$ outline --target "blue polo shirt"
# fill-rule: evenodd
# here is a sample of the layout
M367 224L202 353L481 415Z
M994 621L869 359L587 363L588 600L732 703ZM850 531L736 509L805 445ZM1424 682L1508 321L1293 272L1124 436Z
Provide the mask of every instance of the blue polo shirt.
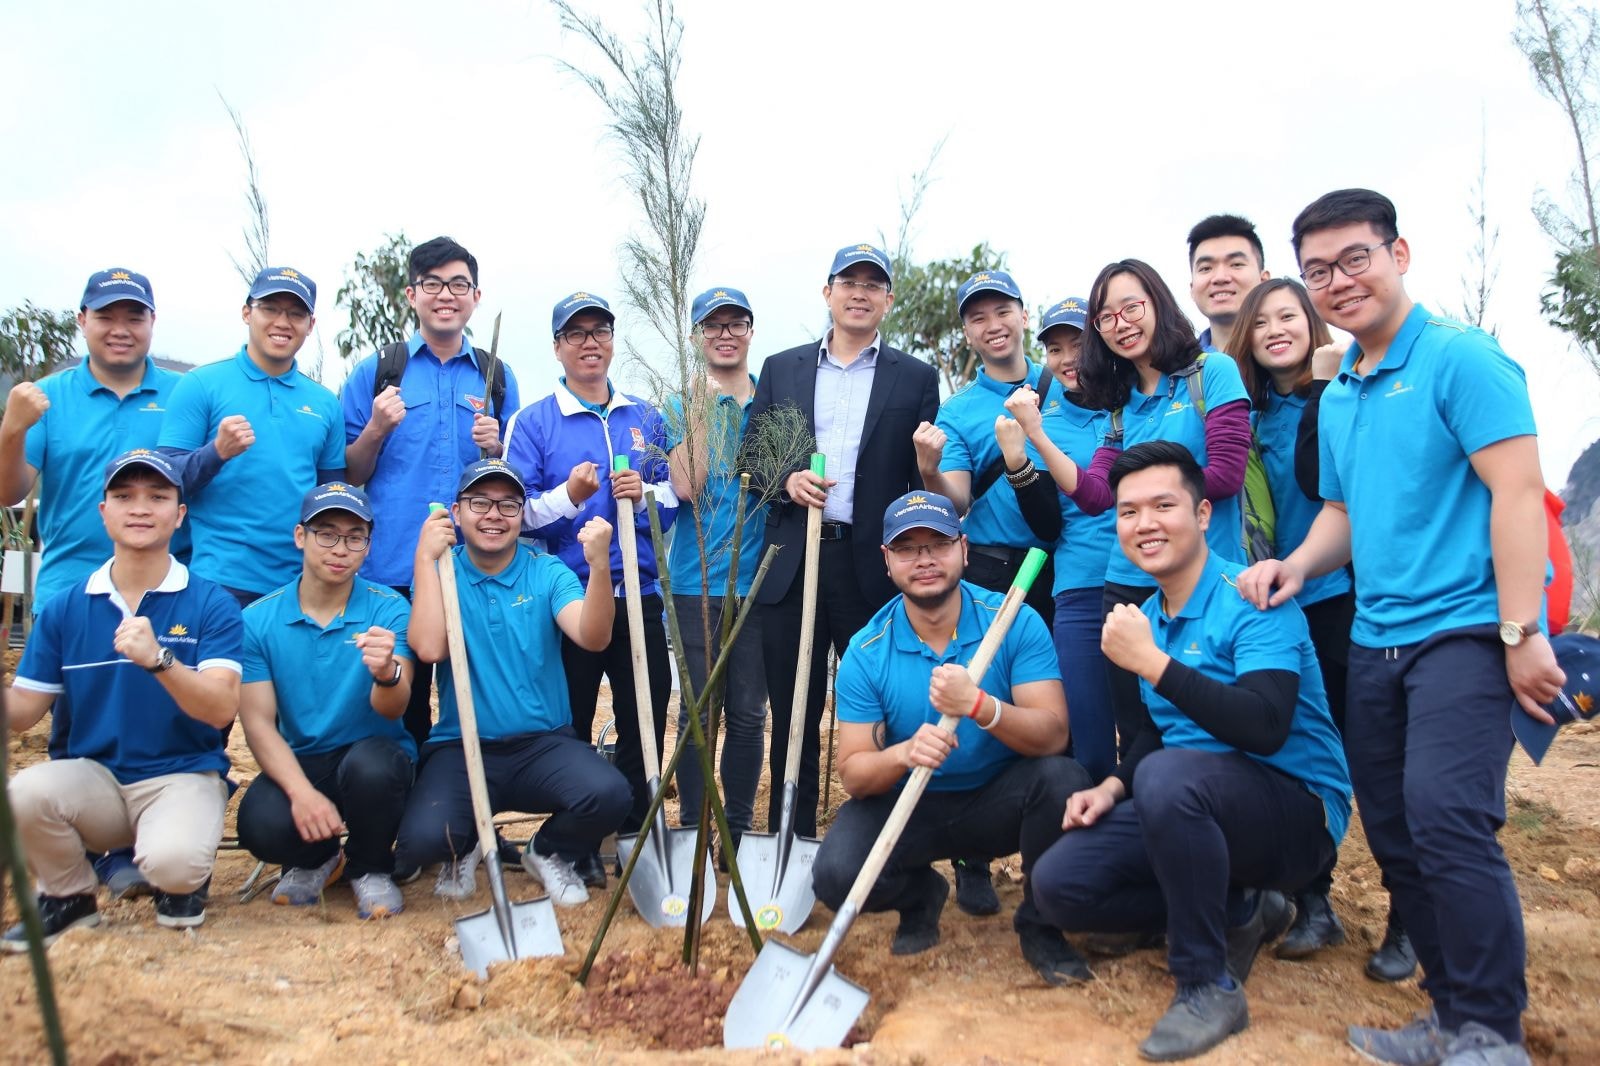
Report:
M1197 413L1191 400L1187 377L1162 375L1152 395L1141 393L1136 382L1122 413L1125 449L1149 440L1167 440L1185 445L1203 467L1207 462L1204 421ZM1222 500L1213 500L1207 540L1210 549L1230 561L1244 562L1242 506L1237 494ZM1230 358L1208 354L1201 371L1207 414L1229 403L1248 399L1236 363ZM1157 582L1133 563L1121 549L1111 553L1105 580L1137 587L1153 587Z
M1088 515L1063 493L1059 493L1062 504L1063 532L1054 549L1054 571L1053 596L1074 589L1098 588L1103 585L1112 551L1117 550L1115 508L1096 515ZM1087 469L1109 428L1109 412L1089 410L1078 406L1054 389L1046 401L1041 423L1046 436L1082 469ZM1041 465L1041 477L1051 476Z
M226 462L212 480L187 499L193 544L192 566L197 573L232 588L262 594L296 577L302 568L302 554L292 541L302 496L319 482L318 471L343 470L345 441L338 399L328 390L293 367L281 376L270 376L254 364L243 347L235 357L196 368L184 376L172 392L159 440L160 447L192 451L213 440L223 417L243 414L255 433L255 442L243 453Z
M1344 502L1350 515L1357 601L1351 640L1360 646L1376 648L1413 644L1443 630L1497 622L1499 614L1490 543L1490 493L1469 464L1470 455L1501 440L1537 433L1522 369L1490 335L1476 328L1433 316L1420 304L1413 307L1377 368L1362 376L1353 369L1361 350L1354 344L1320 400L1320 488L1324 499Z
M154 676L113 649L115 628L128 616L148 617L160 646L171 650L176 660L196 670L219 668L240 672L242 628L238 604L230 594L171 559L166 577L131 609L111 583L111 560L43 605L16 671L15 688L54 695L54 725L50 747L51 758L85 758L103 765L124 785L172 773L209 772L225 775L231 766L223 747L223 732L186 715Z
M469 659L474 708L481 740L495 740L559 728L572 723L557 617L564 606L583 599L584 591L575 573L553 555L538 555L520 545L511 563L498 574L488 575L475 568L462 545L454 549L458 592ZM461 730L451 665L448 660L438 665L439 718L430 735L430 741L460 740Z
M25 459L40 475L38 526L44 554L35 581L34 610L83 579L114 553L98 510L105 466L112 458L133 448L156 448L168 397L182 375L159 367L147 355L141 384L123 398L94 378L87 360L36 382L51 403L39 422L26 432ZM176 531L170 548L176 556L186 557L190 548L187 526Z
M324 628L301 609L298 596L299 578L255 601L244 610L243 683L270 682L275 693L279 731L297 756L331 752L376 735L394 740L416 759L416 745L401 720L387 719L371 708L373 676L363 663L353 638L375 625L396 633L395 656L412 659L405 641L411 608L403 597L386 587L358 577L352 584L345 608Z
M1301 545L1322 507L1322 501L1308 499L1300 488L1295 473L1295 456L1297 437L1307 402L1306 397L1294 394L1282 395L1270 389L1265 410L1256 413L1255 431L1272 498L1275 515L1275 556L1281 560ZM1351 584L1348 568L1342 568L1309 580L1295 598L1302 608L1349 592Z
M959 587L962 604L956 632L942 654L936 654L919 638L907 617L902 596L893 597L852 640L839 666L836 682L836 712L839 720L861 724L887 723L886 746L909 739L923 723L937 723L942 715L929 704L928 691L933 668L945 663L968 664L998 613L1005 595L963 581ZM980 686L984 692L1011 704L1013 686L1044 680L1060 680L1060 670L1049 630L1034 611L1019 612ZM1021 756L965 717L956 726L957 747L933 774L928 786L930 791L966 791L982 787Z
M1029 361L1023 381L999 382L981 367L973 381L940 405L935 424L948 435L939 468L941 472L965 472L970 474L974 491L981 474L1002 455L995 433L996 417L1005 413L1004 401L1023 384L1037 387L1042 369ZM1002 476L974 503L962 520L963 531L971 543L1019 548L1050 547L1035 537L1024 519L1011 484ZM1024 445L1029 458L1042 469L1043 463L1032 444Z
M697 515L706 548L706 561L711 597L722 597L726 590L739 485L737 460L754 394L742 406L732 395L718 395L707 429L708 467L706 483L699 498L691 503L695 513L683 513L691 504L680 504L680 515L671 528L668 562L672 593L699 596L702 591L700 554L695 530ZM763 550L766 510L754 492L747 495L736 587L739 596L747 595ZM683 443L684 412L681 395L669 398L665 418L666 448L668 452Z
M1153 595L1140 607L1151 622L1155 644L1171 658L1225 684L1236 684L1240 675L1259 670L1286 670L1299 674L1298 696L1288 739L1278 751L1268 756L1248 756L1295 778L1323 801L1326 828L1336 847L1342 839L1349 820L1351 787L1342 745L1329 711L1322 678L1303 612L1295 602L1260 612L1239 595L1235 579L1245 567L1209 552L1205 568L1192 594L1176 617L1169 618L1162 609L1163 596ZM1214 737L1140 679L1141 694L1166 747L1227 753L1237 750Z
M464 342L462 352L441 362L417 332L408 341L409 356L399 385L407 414L383 442L366 489L374 511L372 541L361 575L373 581L396 586L410 586L418 534L431 502L453 500L461 471L481 456L472 439L473 419L487 412L485 381L476 349ZM345 443L353 443L371 420L374 387L379 356L376 352L356 364L340 391ZM503 407L493 413L502 428L520 405L517 382L509 366L501 360L497 372L506 375Z

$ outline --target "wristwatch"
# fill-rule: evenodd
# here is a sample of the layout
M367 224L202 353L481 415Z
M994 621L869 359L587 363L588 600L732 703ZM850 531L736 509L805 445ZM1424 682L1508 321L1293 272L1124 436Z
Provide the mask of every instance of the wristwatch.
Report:
M396 686L400 682L402 675L399 659L395 659L395 668L393 677L387 680L374 680L374 685L381 687L388 688Z
M170 648L163 647L156 663L152 666L146 667L147 671L153 674L159 674L171 668L175 662L175 657Z
M1539 621L1537 618L1529 623L1520 623L1513 621L1501 621L1498 626L1499 636L1503 644L1509 648L1519 646L1528 636L1542 632Z

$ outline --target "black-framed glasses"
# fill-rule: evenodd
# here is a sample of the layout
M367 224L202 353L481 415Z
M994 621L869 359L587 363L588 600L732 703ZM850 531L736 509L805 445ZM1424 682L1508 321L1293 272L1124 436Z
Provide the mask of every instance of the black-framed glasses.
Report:
M931 557L943 556L960 542L960 538L940 538L929 542L920 544L904 544L888 545L888 550L902 561L913 561L925 553Z
M324 528L315 528L310 531L316 544L324 548L334 548L343 542L351 552L361 552L366 550L370 543L369 535L362 533L340 534L330 529Z
M839 277L835 277L833 284L841 287L850 292L859 292L874 295L885 293L889 289L889 285L884 282L875 280L861 280Z
M454 277L447 281L432 275L424 277L416 282L416 287L425 293L431 295L437 295L447 288L452 295L463 296L470 294L475 286L469 279Z
M1348 277L1355 277L1369 270L1372 264L1372 251L1391 246L1396 238L1391 238L1377 244L1350 249L1339 256L1333 264L1315 263L1301 272L1300 277L1308 289L1319 290L1328 287L1333 281L1335 266Z
M610 326L603 326L588 330L576 328L561 331L556 334L558 338L575 347L580 347L585 344L588 338L593 337L597 342L604 343L611 340L614 334L614 328Z
M461 500L473 514L488 514L492 508L497 511L499 515L509 518L518 516L523 510L525 501L521 499L496 499L480 496L461 497Z
M1118 311L1108 311L1096 316L1093 323L1099 333L1108 333L1115 329L1119 320L1129 325L1140 320L1145 316L1148 300L1139 300L1127 303Z
M306 323L311 317L311 312L302 305L297 306L286 304L271 305L258 301L251 305L254 311L259 312L264 319L269 322L273 321L280 317L285 317L292 323L298 325Z
M726 336L737 338L745 337L751 332L752 322L748 320L738 320L724 323L703 323L696 328L702 336L708 338L718 338Z

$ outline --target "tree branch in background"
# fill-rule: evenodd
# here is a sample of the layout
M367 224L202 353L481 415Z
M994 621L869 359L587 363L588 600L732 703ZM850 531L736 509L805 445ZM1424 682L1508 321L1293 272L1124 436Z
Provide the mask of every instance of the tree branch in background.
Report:
M245 256L243 260L230 253L230 259L248 289L258 274L269 265L270 227L268 209L261 186L260 178L247 129L242 116L217 89L217 94L235 129L240 152L244 162L246 182L245 195L249 221L242 231L245 243Z

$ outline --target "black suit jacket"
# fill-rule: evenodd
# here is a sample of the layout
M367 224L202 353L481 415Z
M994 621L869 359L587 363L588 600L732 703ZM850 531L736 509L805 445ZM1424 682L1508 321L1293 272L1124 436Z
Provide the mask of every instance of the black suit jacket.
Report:
M938 406L938 375L930 365L887 345L880 346L856 466L852 526L852 554L861 589L869 601L880 607L898 592L888 576L880 549L884 511L894 499L922 485L911 438L919 423L935 419ZM750 414L752 424L766 410L788 404L800 408L815 434L815 385L820 343L808 343L768 357L762 369ZM789 592L803 561L807 508L790 501L780 486L767 516L766 544L781 547L759 591L758 603L778 603Z

